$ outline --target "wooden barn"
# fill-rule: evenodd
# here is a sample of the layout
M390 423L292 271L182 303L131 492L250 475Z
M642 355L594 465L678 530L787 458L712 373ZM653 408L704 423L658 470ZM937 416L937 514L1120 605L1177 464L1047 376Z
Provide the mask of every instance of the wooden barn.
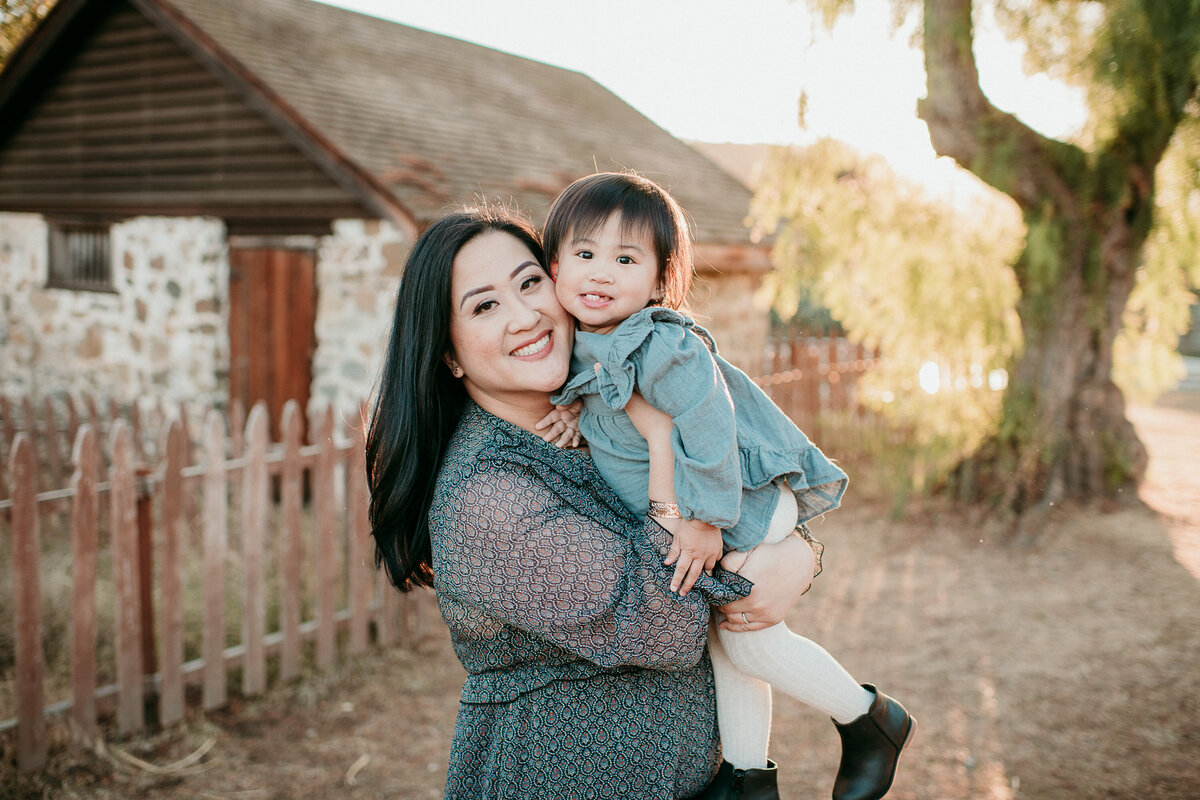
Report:
M479 201L508 201L541 225L551 199L571 180L595 170L632 168L668 186L691 216L698 245L696 312L718 336L728 357L754 370L766 339L767 319L756 292L769 265L767 249L752 242L743 224L751 194L742 184L585 75L308 0L61 0L0 75L0 394L42 396L86 390L127 402L150 397L217 405L266 399L274 414L288 397L352 408L372 387L403 261L417 232L450 208Z

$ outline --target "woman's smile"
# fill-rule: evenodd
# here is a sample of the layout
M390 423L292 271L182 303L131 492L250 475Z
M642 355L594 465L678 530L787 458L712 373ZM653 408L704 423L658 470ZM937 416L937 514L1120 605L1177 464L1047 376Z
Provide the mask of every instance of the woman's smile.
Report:
M520 347L512 352L511 355L522 358L526 358L532 356L546 354L548 355L547 348L552 343L552 332L548 330L533 341Z

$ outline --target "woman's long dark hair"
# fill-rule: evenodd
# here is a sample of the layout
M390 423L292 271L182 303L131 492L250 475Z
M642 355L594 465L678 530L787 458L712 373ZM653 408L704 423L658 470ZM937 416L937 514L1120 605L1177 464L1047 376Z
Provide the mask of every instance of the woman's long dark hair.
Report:
M371 409L366 442L366 471L370 496L369 517L375 544L375 567L384 566L390 582L403 592L419 586L432 586L429 510L441 461L468 398L460 380L454 378L442 357L450 351L451 283L453 262L463 245L487 231L502 231L519 239L544 266L543 250L533 225L505 208L482 208L452 213L433 224L418 238L408 258L398 289L393 321L378 390Z

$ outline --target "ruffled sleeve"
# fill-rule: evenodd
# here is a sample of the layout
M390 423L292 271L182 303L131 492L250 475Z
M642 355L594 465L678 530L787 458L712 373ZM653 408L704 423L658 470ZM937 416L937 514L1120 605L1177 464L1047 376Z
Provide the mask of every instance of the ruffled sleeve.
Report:
M742 467L738 449L738 433L733 403L714 354L711 337L684 315L670 309L651 307L634 314L609 334L578 333L572 358L572 377L553 401L562 404L588 395L596 397L611 411L622 411L636 390L653 406L674 418L673 433L675 500L684 518L697 519L727 530L738 522L741 509Z
M703 521L721 528L729 528L739 520L742 495L742 479L734 405L717 363L704 339L692 329L690 321L676 315L684 324L668 318L656 322L653 335L641 350L638 373L638 389L649 404L673 417L672 443L675 459L674 479L677 503L684 517Z

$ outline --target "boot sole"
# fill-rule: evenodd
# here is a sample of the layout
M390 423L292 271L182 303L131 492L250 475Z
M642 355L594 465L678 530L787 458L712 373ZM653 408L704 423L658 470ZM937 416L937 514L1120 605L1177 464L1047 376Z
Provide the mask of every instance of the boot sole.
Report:
M909 714L909 723L904 736L898 747L895 764L887 784L879 798L883 798L892 787L895 776L898 770L899 760L901 755L912 739L918 727L916 718Z

